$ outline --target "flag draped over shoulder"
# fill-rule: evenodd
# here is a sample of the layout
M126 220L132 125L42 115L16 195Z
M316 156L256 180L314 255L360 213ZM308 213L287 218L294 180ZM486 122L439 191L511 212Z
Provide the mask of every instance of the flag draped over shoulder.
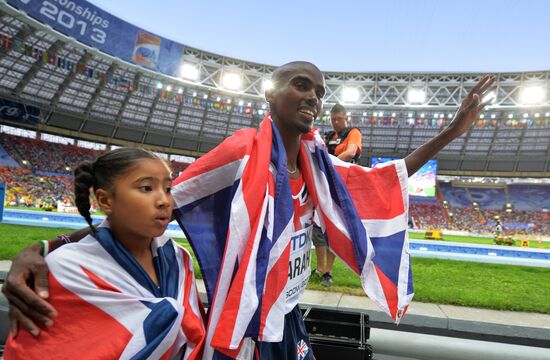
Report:
M292 198L286 167L286 154L281 137L273 121L266 116L258 131L251 129L239 130L216 148L189 166L173 183L173 192L176 203L174 213L192 246L202 271L210 307L205 348L205 358L215 357L216 351L236 358L249 358L253 349L252 338L269 342L282 341L285 307L284 289L288 279L290 240L294 231ZM367 295L398 322L411 300L413 293L406 228L408 203L406 166L402 160L384 164L371 169L345 163L327 153L323 140L316 130L303 135L299 158L299 166L319 217L320 225L327 236L330 249L359 275Z
M38 359L48 357L73 359L201 359L205 333L203 318L204 313L196 287L191 255L166 237L155 238L152 245L154 264L160 287L156 286L130 253L119 243L113 239L107 227L99 227L97 240L90 235L79 242L66 245L45 257L49 267L50 301L59 313L52 327L42 330L37 338L22 330L15 340L10 337L4 354L4 359Z

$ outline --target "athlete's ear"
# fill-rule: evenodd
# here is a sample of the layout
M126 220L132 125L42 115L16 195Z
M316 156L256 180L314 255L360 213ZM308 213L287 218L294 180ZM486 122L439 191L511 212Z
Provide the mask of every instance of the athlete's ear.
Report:
M97 201L100 208L106 215L110 215L112 212L112 198L111 194L107 191L103 189L100 188L95 191L95 196Z

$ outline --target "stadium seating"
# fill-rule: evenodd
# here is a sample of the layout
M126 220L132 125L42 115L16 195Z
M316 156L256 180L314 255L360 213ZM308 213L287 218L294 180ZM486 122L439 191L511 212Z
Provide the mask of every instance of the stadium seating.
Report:
M410 206L410 216L413 218L415 227L423 229L449 229L449 220L444 208L443 208L439 202L427 203L418 203L411 201Z
M70 145L65 145L33 139L7 134L0 134L0 144L13 159L21 165L24 159L28 162L28 166L31 170L45 172L44 174L54 175L71 174L76 165L85 160L93 159L99 152L97 151Z
M410 202L410 216L415 227L423 229L441 229L488 233L494 232L494 219L498 216L507 232L517 234L550 234L550 186L536 185L513 184L506 187L480 188L454 186L450 183L438 182L439 198L412 196ZM74 204L71 173L76 164L86 159L91 159L101 153L100 151L54 143L7 134L0 134L0 145L5 158L12 158L11 166L0 166L0 182L7 183L7 194L5 203L12 206L31 207L40 207L55 206L59 200L68 205ZM170 166L176 176L190 164L172 160ZM505 211L506 203L511 203L513 211L509 213ZM21 164L23 160L27 160L27 164L20 167L13 160ZM443 200L447 201L446 205L441 204ZM472 206L475 200L477 207Z
M540 185L533 185L513 184L508 187L510 201L514 206L515 209L522 210L539 210L546 209L550 210L550 186Z
M61 201L68 205L74 204L73 199L72 180L65 176L55 176L39 175L33 174L30 170L20 167L21 168L0 167L0 183L5 183L7 188L5 201L6 205L26 207L43 207L56 206L57 201Z

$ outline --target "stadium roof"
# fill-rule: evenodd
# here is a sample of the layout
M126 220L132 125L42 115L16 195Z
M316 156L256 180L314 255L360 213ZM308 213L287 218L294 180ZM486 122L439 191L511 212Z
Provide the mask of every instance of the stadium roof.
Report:
M512 0L472 0L450 1L430 0L414 1L408 0L374 1L343 0L336 2L323 2L280 0L275 2L247 0L232 1L230 6L217 0L176 1L92 0L93 4L136 25L187 45L231 57L272 65L277 65L298 59L311 61L326 71L370 71L479 72L484 71L497 72L547 70L550 66L550 47L546 46L548 32L547 27L550 11L550 2L543 0L516 1Z
M273 70L272 66L229 58L166 40L130 24L122 24L118 35L102 30L102 25L85 29L83 24L93 24L94 19L109 20L111 25L119 21L111 15L97 10L82 9L80 19L68 9L56 8L54 20L36 15L42 11L51 16L53 9L27 8L27 14L4 3L0 5L0 99L7 108L22 109L19 116L11 116L3 111L2 122L89 140L118 145L143 144L165 152L197 156L209 150L237 129L258 125L267 106L263 98L263 85ZM352 121L364 134L364 157L375 156L402 157L432 137L447 123L465 95L482 75L475 73L364 73L326 72L327 107L337 101L343 101L350 88L357 98L347 105ZM445 149L439 157L441 172L449 174L490 174L548 176L550 163L550 149L548 143L550 136L550 71L535 72L498 73L496 99L475 128ZM182 64L194 66L197 71L196 79L183 79L179 73ZM129 54L124 53L126 31L133 31ZM115 36L113 41L91 47L91 41L102 40L102 36ZM228 89L227 75L241 81L237 89ZM83 29L104 31L91 33L95 38L79 37ZM155 58L155 51L167 51L180 48L181 52L171 53ZM317 122L322 131L329 127L325 115ZM149 68L151 59L157 61L155 70ZM69 24L75 32L65 31ZM92 14L83 20L83 14ZM162 62L172 58L178 61ZM21 6L21 2L9 0Z

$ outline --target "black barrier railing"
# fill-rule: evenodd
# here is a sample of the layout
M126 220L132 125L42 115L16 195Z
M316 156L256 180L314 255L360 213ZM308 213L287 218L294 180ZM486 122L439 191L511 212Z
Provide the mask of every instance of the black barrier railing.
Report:
M317 360L343 359L350 360L367 360L372 359L372 347L366 343L370 336L369 318L367 314L359 312L349 312L338 310L334 310L308 307L302 309L305 324L309 333L314 355Z

